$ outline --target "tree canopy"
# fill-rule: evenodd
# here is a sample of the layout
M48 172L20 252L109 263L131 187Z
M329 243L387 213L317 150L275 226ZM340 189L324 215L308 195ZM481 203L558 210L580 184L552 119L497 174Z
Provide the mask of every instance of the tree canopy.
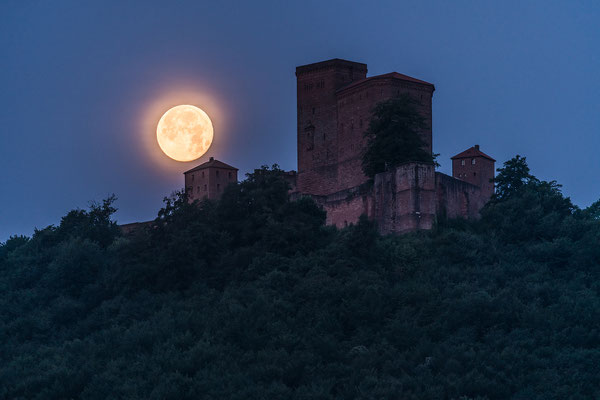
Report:
M376 105L373 111L373 115L365 134L367 145L362 161L363 171L369 177L405 162L413 161L434 163L434 156L427 149L420 133L427 128L426 121L418 110L418 102L412 97L408 95L403 95L383 102Z
M325 226L325 214L309 199L290 200L280 169L263 167L242 182L228 187L220 200L188 203L182 191L167 198L155 221L148 228L123 237L113 221L114 197L86 210L73 210L56 225L36 231L31 238L16 235L0 245L0 398L15 399L399 399L499 399L588 399L600 397L598 383L600 360L600 224L597 203L584 210L574 207L555 183L543 182L530 175L524 158L511 159L499 171L500 185L511 182L486 206L479 221L445 221L432 231L382 237L367 218L341 230Z

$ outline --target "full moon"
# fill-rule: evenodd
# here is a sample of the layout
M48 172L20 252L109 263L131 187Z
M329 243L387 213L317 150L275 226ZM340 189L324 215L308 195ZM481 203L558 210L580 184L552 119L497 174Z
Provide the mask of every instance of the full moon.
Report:
M179 105L168 110L160 119L157 126L157 140L161 149L166 155L175 160L184 162L194 160L202 156L209 148L213 139L213 126L211 121L207 114L199 108L191 105Z

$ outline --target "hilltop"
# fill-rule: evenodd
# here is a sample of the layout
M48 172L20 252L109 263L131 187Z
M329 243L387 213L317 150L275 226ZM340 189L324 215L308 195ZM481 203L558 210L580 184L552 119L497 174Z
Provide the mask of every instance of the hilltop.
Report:
M556 182L540 181L530 174L524 159L516 156L499 170L494 198L483 208L480 220L439 220L432 231L382 236L365 217L343 230L325 225L325 213L308 197L290 201L287 183L278 168L264 167L241 182L228 186L220 199L189 204L183 191L168 198L153 224L124 237L114 219L114 197L85 210L71 210L57 225L36 231L32 237L13 237L0 246L0 398L23 399L354 399L567 399L599 397L600 350L600 201L582 211L562 194Z

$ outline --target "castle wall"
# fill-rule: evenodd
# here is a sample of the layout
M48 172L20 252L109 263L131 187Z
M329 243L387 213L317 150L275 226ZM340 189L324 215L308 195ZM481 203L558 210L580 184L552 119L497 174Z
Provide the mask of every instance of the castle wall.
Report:
M485 204L489 198L479 187L462 180L457 179L437 171L435 175L436 193L436 214L441 218L465 218L474 219L479 218L479 211Z
M478 187L469 183L435 171L434 164L414 163L404 164L375 176L372 185L368 183L325 196L311 196L327 213L326 223L341 228L358 222L360 216L364 214L376 223L381 234L400 233L432 228L438 218L460 218L475 219L479 218L479 211L489 199ZM302 195L295 192L296 197Z
M373 198L369 190L365 190L362 188L358 187L338 192L332 195L327 196L322 200L321 204L327 213L326 223L329 225L334 225L339 228L343 228L351 224L356 224L362 214L369 216L371 213Z
M409 231L432 228L436 217L435 171L433 164L415 163L406 163L386 172L375 175L373 193L374 197L375 211L372 218L376 221L381 233L401 233Z

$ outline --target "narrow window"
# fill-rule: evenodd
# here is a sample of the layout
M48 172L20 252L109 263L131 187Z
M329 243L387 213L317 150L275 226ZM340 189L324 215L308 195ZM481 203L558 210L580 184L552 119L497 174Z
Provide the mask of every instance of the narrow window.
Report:
M204 191L207 191L207 186L205 183L204 187Z
M465 160L463 160L465 159L461 160L461 166L465 166Z
M220 184L217 184L217 191L221 190L220 189Z
M232 173L230 172L228 172L228 178L231 179L232 177Z
M472 159L471 163L473 164L471 165L475 165L476 163L476 159Z
M206 177L205 176L205 174L203 170L202 172L202 178Z
M313 116L315 113L315 109L313 106L312 111Z
M219 178L219 172L217 169L216 173L216 177Z
M197 193L201 192L200 191L200 186L197 186Z
M196 175L192 174L192 183L194 180L195 176Z

